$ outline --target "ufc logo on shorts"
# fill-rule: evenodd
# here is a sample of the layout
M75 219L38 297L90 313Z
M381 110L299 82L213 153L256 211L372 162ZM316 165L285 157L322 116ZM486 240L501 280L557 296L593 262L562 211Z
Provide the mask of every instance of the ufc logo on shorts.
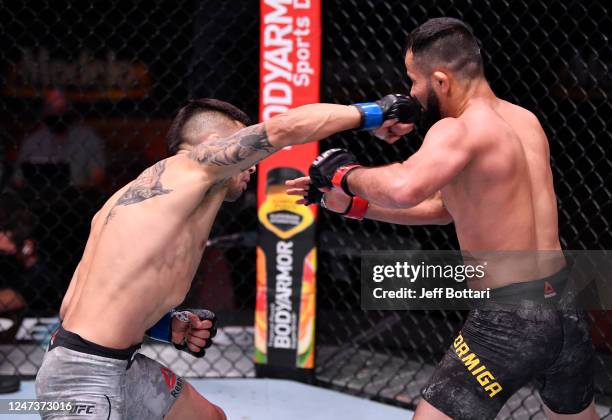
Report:
M75 404L73 405L71 410L70 411L71 414L95 414L95 405L93 404L86 404L78 403L80 404Z

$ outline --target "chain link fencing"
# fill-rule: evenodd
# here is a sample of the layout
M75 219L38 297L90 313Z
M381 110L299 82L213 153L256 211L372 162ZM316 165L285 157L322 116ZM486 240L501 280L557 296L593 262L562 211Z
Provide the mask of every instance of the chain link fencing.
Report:
M610 249L612 237L609 227L611 161L609 124L612 112L609 100L612 95L612 50L609 43L610 8L603 2L518 1L514 2L456 1L449 2L385 1L326 2L323 11L324 19L323 101L346 103L379 97L389 92L407 92L409 88L403 60L404 41L407 32L433 16L458 16L469 23L482 43L486 75L497 95L531 110L538 116L549 138L555 187L558 198L560 236L564 249ZM406 227L371 221L356 222L322 211L318 227L320 269L318 274L317 375L320 382L334 388L387 402L414 407L431 374L463 324L467 313L454 311L360 311L360 251L365 250L392 250L413 249L438 250L459 249L453 226ZM397 145L368 141L366 133L342 133L323 143L321 148L344 147L355 153L361 163L374 166L404 160L418 148L424 133L418 133ZM593 312L593 337L596 344L596 402L603 405L599 410L602 417L610 415L612 381L610 325L612 313ZM500 412L499 418L545 418L533 386L519 390Z
M6 320L3 330L1 374L35 375L50 334L57 327L59 305L84 248L93 215L111 194L165 155L164 138L174 114L190 97L214 97L229 101L253 116L257 115L257 45L251 41L258 37L257 2L238 9L224 1L202 1L120 2L95 2L49 1L36 4L1 2L0 11L2 18L1 44L2 172L3 191L0 220L0 231L8 233L15 248L2 262L3 316ZM185 358L169 347L147 342L143 350L186 376L254 376L251 362L256 240L255 191L253 184L239 202L225 204L213 229L204 257L184 306L205 307L218 313L221 325L219 337L205 359ZM23 254L29 243L31 256Z
M2 2L0 117L2 198L0 202L0 226L2 250L0 373L34 376L48 339L56 325L59 305L83 249L92 215L112 193L164 155L164 135L175 112L189 97L214 97L231 102L253 116L257 116L259 11L258 1L236 3L219 0L142 2L73 2L60 0L36 3ZM323 56L322 101L348 103L377 98L389 92L408 92L402 52L406 32L433 16L458 16L471 24L482 43L487 77L498 96L526 107L538 116L549 138L558 203L560 234L564 249L612 249L612 236L609 227L611 171L609 122L612 115L610 8L606 2L518 1L406 1L323 1ZM459 311L361 311L359 293L361 250L458 249L453 226L406 227L370 221L355 222L322 210L317 230L319 256L316 377L320 385L397 405L415 407L420 391L467 315ZM223 206L185 306L210 308L219 314L220 334L206 358L197 361L160 345L146 344L144 351L186 376L253 377L252 330L255 299L256 188L251 184L242 200ZM367 133L343 133L321 143L321 148L347 147L366 165L378 165L405 159L419 147L419 132L393 146L370 140ZM612 313L592 313L597 354L596 402L603 407L612 405L610 360L612 349ZM499 418L542 418L541 406L532 387L526 387L507 403ZM51 130L65 140L60 148L44 142Z

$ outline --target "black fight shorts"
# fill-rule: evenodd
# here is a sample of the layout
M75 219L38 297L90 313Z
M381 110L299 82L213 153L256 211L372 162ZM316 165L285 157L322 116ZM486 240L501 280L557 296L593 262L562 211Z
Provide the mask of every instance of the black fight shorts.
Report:
M560 414L575 414L584 410L593 401L593 349L587 312L575 309L555 310L529 301L517 301L510 309L505 305L492 304L483 309L472 309L462 329L437 367L428 384L422 391L422 398L453 419L494 419L507 400L518 390L531 382L536 385L543 401L549 409Z

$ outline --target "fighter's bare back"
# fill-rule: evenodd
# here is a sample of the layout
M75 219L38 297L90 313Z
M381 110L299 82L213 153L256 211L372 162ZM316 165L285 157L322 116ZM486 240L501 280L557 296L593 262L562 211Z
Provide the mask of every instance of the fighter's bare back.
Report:
M457 176L440 190L444 205L452 217L461 249L489 262L488 276L480 284L472 283L472 288L499 287L516 282L524 282L548 276L560 270L565 263L561 253L542 253L536 251L561 251L558 235L557 209L552 176L548 140L537 118L525 109L505 101L497 99L493 101L475 101L456 121L465 127L465 141L471 153L470 161Z
M463 170L449 183L441 189L444 205L452 216L461 248L469 251L556 250L560 249L557 228L557 213L550 166L548 141L536 117L527 110L502 100L480 102L476 100L456 121L465 128L464 139L471 154L471 158Z

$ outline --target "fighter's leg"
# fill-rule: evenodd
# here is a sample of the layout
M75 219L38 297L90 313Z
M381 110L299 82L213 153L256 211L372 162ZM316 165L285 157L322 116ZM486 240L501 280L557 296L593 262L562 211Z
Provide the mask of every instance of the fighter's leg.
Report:
M155 418L180 419L226 420L222 410L209 402L181 377L177 376L174 372L158 362L140 354L136 354L133 362L128 370L126 383L127 417L131 420L147 420Z
M193 419L216 420L226 420L225 414L221 408L211 403L196 391L190 384L185 382L185 385L180 395L167 414L163 419L170 420L177 420L182 419L189 420Z
M413 420L447 420L452 418L446 415L425 400L421 399L417 406Z
M577 414L559 414L552 411L544 404L544 410L548 420L598 420L599 417L595 409L594 401L583 411ZM447 420L451 418L440 411L425 400L423 398L417 406L413 420Z
M562 336L558 326L558 319L554 312L543 312L518 308L514 310L473 310L468 318L461 331L435 370L428 384L422 391L423 401L417 408L416 419L443 419L448 418L477 420L494 419L501 408L510 397L536 375L541 368L551 364L559 350Z
M593 403L594 389L594 351L591 339L589 318L587 312L577 311L563 311L559 317L560 323L563 330L563 345L553 365L539 378L542 384L539 392L545 407L546 414L549 419L599 419Z
M596 411L594 402L590 402L592 403L585 409L579 413L575 414L560 414L554 412L545 405L544 406L544 410L548 419L551 420L599 420L599 416Z
M36 379L36 395L38 399L45 400L70 401L70 409L66 411L44 411L40 413L41 417L46 420L69 420L85 418L89 420L120 420L125 419L125 407L122 390L123 386L126 361L113 359L82 353L61 347L56 347L46 353Z
M426 387L421 391L422 398L415 413L415 418L421 420L437 419L441 420L450 418L460 420L492 420L515 389L517 381L509 381L507 375L500 375L500 366L492 362L491 352L482 349L472 350L472 340L467 346L461 333L458 337L461 341L457 346L453 344L436 368ZM477 377L482 374L486 375L487 379L494 378L485 386L481 385ZM484 389L492 384L496 384L494 388ZM471 374L478 369L476 375Z

